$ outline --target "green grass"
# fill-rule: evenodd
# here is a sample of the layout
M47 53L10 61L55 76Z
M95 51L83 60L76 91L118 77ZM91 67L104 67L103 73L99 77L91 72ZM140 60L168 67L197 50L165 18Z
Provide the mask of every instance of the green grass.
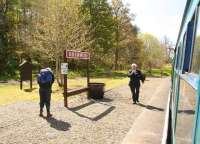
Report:
M156 77L161 77L161 71L160 69L154 69L156 68L152 69L151 75L148 71L149 70L143 70L143 71L147 76ZM162 76L170 76L171 74L172 69L170 65L168 65L164 67L163 70L163 75Z
M6 84L0 83L0 105L2 105L14 103L21 101L33 101L37 102L39 101L38 90L38 86L35 82L33 85L33 91L29 92L22 90L19 89L19 83L13 84L9 84L11 83ZM128 84L129 79L127 76L127 71L109 71L100 70L96 71L90 73L91 78L91 82L101 82L106 84L105 90L108 90L119 86L124 84ZM68 87L71 89L76 89L82 87L86 87L86 78L79 78L85 75L84 72L70 72L68 75L69 78L68 83ZM53 86L52 100L54 101L63 100L63 90L55 83ZM144 69L143 71L147 76L160 77L160 70L158 69L152 69L152 75L148 75L150 74L146 71ZM164 67L163 72L163 76L170 76L171 74L171 66L168 65ZM24 89L28 89L29 87L29 83L24 83ZM35 78L37 76L34 76L34 80ZM5 80L7 80L6 77ZM16 79L18 78L17 76Z
M127 77L127 72L128 70L117 71L113 71L108 69L99 68L94 70L92 69L90 69L90 77L95 78L123 78ZM86 76L86 70L81 70L83 71L69 71L68 75L68 79L69 78L73 79L77 77L82 77ZM142 70L147 76L160 77L160 69L154 69L156 68L152 69L152 74L150 75L148 71L149 70ZM16 75L12 76L0 76L0 80L10 80L10 79L14 80L18 80L19 78L19 71L16 71ZM170 76L171 74L171 69L172 69L170 65L166 65L163 69L163 76ZM34 80L37 76L37 71L34 71L33 74L33 75Z
M118 79L127 77L127 71L105 71L103 72L95 72L90 74L91 77L96 78L94 77L99 78L105 77L109 78L113 78Z
M29 83L24 83L23 88L26 90L20 90L19 85L19 83L15 83L17 84L0 84L0 105L3 105L10 104L22 101L30 101L39 102L38 88L39 88L37 84L35 82L33 85L33 90L28 92L29 87ZM124 84L128 84L128 78L120 78L116 79L112 78L94 78L90 80L92 81L90 82L102 82L106 84L105 90L111 89L115 87L117 87ZM82 78L77 78L79 79L69 79L68 81L69 89L74 89L87 86L86 85L86 79ZM55 101L63 100L63 89L61 88L55 83L53 86L52 91L53 89L52 97L52 101L57 102Z

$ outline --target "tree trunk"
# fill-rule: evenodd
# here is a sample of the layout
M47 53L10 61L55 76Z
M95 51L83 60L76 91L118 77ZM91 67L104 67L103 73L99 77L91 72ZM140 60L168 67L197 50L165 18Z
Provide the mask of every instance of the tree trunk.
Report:
M56 58L56 79L59 87L62 87L63 85L63 80L60 70L60 64L61 66L60 62L60 58Z
M161 66L160 71L161 79L163 76L163 68Z
M118 69L118 65L119 53L119 29L117 29L116 34L116 46L115 53L115 57L114 70L117 70Z
M118 55L119 51L118 53L118 47L116 47L115 52L115 57L114 70L117 70L118 68Z
M149 64L149 73L151 77L152 75L152 67L150 62Z

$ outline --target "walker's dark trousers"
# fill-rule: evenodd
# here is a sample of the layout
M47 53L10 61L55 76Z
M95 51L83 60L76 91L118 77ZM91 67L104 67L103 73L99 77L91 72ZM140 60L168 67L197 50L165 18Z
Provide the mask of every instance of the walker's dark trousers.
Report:
M138 86L130 85L130 90L131 88L133 102L139 102L139 92L140 86Z
M47 112L50 112L50 108L51 94L51 89L41 88L39 89L40 99L40 111L44 111L43 110L44 105L46 105Z

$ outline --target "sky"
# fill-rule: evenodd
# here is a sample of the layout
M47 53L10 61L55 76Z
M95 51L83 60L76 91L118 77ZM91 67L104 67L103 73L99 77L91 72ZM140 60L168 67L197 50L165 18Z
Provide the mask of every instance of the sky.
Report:
M166 36L175 44L177 39L180 26L185 6L186 2L186 0L123 0L125 4L129 4L129 6L130 12L136 15L134 23L138 26L141 32L146 33L150 33L154 35L158 38L161 39L165 36Z

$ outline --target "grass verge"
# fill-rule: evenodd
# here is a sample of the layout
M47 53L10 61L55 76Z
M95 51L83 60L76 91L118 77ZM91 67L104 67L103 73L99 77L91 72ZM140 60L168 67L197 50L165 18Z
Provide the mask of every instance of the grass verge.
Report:
M35 82L33 85L33 89L31 92L29 89L29 83L24 83L23 90L20 90L19 85L19 83L9 84L11 83L0 84L0 105L3 105L10 104L22 101L30 101L39 102L39 98L38 91L39 88L37 84ZM108 90L119 86L128 83L128 78L93 78L92 77L91 82L102 82L106 84L105 90ZM75 79L69 79L68 81L69 89L74 89L87 86L86 85L86 78L79 78ZM57 102L55 101L63 100L63 89L57 86L56 82L53 86L52 91L53 89L52 96L52 101Z

